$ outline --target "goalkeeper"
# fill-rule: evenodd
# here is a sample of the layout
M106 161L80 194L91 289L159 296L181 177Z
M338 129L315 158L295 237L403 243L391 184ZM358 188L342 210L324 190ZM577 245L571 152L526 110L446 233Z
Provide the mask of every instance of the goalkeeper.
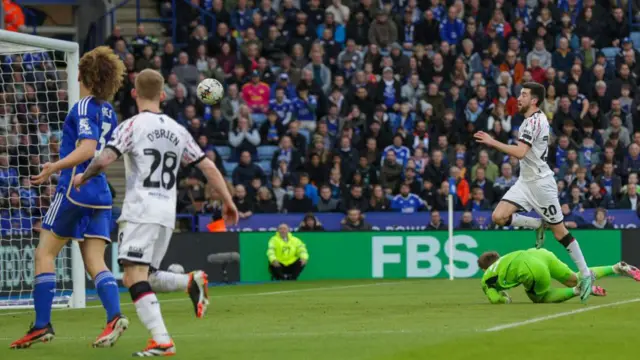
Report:
M482 288L492 304L510 303L511 299L505 291L523 284L528 297L535 303L558 303L566 301L580 294L580 289L578 285L578 275L562 262L550 251L543 249L528 249L509 253L501 257L496 251L486 252L479 257L478 262L479 267L485 271L482 280ZM590 268L592 275L598 278L619 274L630 277L640 282L640 270L623 262L620 262L612 266L605 266ZM595 296L606 296L606 291L598 286L592 286L591 293ZM569 288L551 288L551 278L557 280Z

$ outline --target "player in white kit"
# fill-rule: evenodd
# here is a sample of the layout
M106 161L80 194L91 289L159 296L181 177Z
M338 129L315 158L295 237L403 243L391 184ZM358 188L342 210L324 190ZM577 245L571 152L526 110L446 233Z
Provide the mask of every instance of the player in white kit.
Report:
M539 109L539 104L545 99L545 90L543 86L537 83L529 82L524 84L518 99L518 105L519 111L525 118L519 130L519 135L517 143L512 145L502 143L494 139L488 134L481 131L474 134L476 141L485 144L511 156L517 157L520 161L520 175L515 185L508 190L497 206L492 215L492 219L495 224L502 226L512 226L536 229L537 235L536 247L542 247L544 240L544 231L546 227L551 229L556 239L566 248L581 274L580 280L581 300L585 302L591 292L593 279L577 241L569 232L563 223L563 216L559 202L556 182L554 178L554 173L547 164L548 143L550 134L550 126L546 116ZM532 209L540 215L542 219L533 218L517 214L518 211L531 211Z
M122 214L119 219L119 261L124 267L123 283L129 290L140 319L152 335L147 348L132 355L141 357L174 355L176 351L173 341L169 335L163 320L158 300L149 282L149 268L158 269L167 250L175 224L177 176L180 163L199 167L224 204L224 217L229 223L236 224L238 220L238 213L224 180L214 163L207 158L187 130L172 119L160 112L160 103L164 98L163 88L164 80L160 73L149 69L143 71L137 76L132 94L141 113L121 123L114 132L113 137L99 156L95 158L83 174L78 174L74 179L74 185L78 187L101 172L111 163L121 156L125 155L126 179L126 191Z

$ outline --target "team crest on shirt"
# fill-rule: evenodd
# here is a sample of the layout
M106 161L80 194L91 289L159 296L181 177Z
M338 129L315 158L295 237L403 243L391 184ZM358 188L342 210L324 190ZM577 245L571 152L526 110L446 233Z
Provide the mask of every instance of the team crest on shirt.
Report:
M90 126L89 123L89 119L87 118L81 118L79 124L79 134L82 135L92 135L92 131Z

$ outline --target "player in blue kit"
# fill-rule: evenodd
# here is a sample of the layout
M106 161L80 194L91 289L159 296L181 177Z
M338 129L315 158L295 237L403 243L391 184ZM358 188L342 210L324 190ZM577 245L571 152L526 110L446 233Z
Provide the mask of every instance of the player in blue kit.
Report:
M69 240L79 241L86 270L94 280L98 294L107 313L107 326L93 344L94 348L112 346L128 326L128 319L120 314L119 290L115 279L104 262L105 245L110 239L112 197L104 174L92 178L82 189L76 190L72 185L74 174L83 173L93 157L103 149L117 125L116 113L108 102L121 87L125 71L124 65L111 49L103 46L86 53L79 62L80 101L71 108L64 122L59 162L43 164L42 172L31 179L34 185L44 184L52 174L61 173L55 196L43 220L39 243L35 252L35 275L33 293L36 318L32 327L25 336L11 344L11 349L28 348L34 343L52 341L55 335L51 322L51 312L56 282L54 263L55 258Z

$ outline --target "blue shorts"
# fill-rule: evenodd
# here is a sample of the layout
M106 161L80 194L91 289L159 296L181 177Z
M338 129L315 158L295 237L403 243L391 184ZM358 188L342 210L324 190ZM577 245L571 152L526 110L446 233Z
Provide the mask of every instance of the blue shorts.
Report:
M42 221L42 229L50 231L60 238L78 240L84 240L85 237L92 238L99 238L109 242L111 241L110 235L111 225L112 209L98 209L79 206L71 202L62 192L58 192L55 196L53 201Z

